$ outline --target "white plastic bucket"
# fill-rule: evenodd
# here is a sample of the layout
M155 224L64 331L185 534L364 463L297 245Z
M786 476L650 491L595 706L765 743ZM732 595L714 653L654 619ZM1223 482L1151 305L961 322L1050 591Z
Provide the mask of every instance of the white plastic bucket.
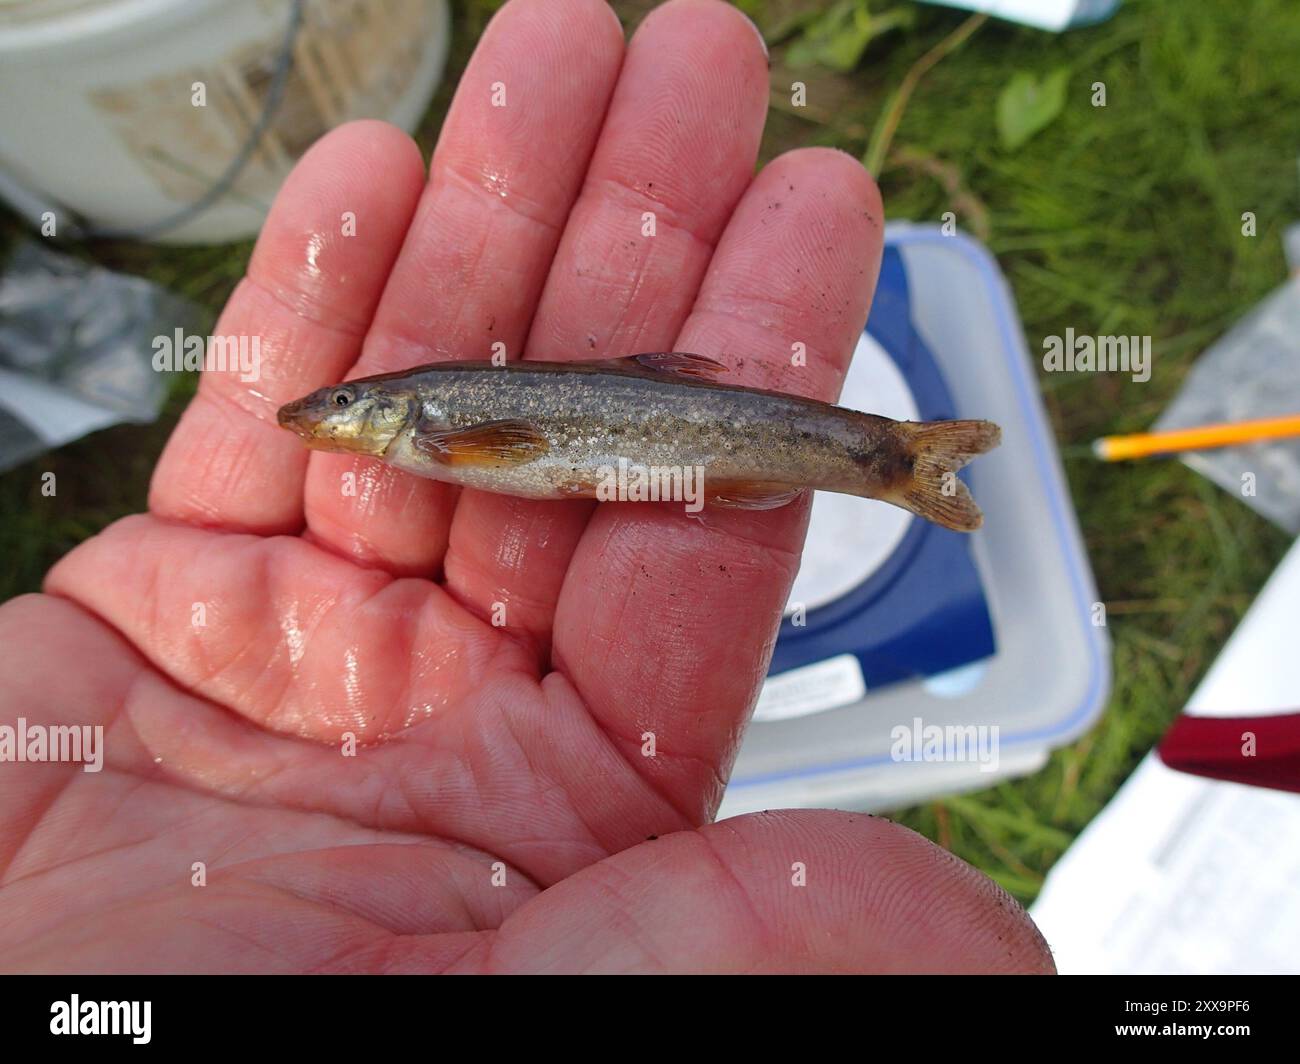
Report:
M0 170L7 199L36 225L32 212L54 209L56 226L72 220L63 209L73 210L95 229L145 230L197 201L214 186L251 138L262 113L278 60L284 55L293 6L290 0L0 0ZM442 74L450 34L447 0L305 0L282 99L256 148L228 190L201 214L152 238L169 243L209 243L243 238L257 231L277 188L298 156L328 128L359 117L383 118L411 131L423 113Z

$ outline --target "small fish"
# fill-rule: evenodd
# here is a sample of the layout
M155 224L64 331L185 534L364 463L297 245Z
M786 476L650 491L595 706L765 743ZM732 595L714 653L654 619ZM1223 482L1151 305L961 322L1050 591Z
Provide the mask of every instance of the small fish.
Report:
M984 420L901 422L782 393L719 383L726 366L703 356L670 351L592 362L445 362L325 387L278 410L278 421L314 448L369 455L414 474L493 492L536 499L669 497L631 490L613 495L615 470L618 485L697 487L702 503L746 509L782 507L808 488L885 500L953 530L970 531L980 527L983 515L954 471L1000 443L1000 428Z

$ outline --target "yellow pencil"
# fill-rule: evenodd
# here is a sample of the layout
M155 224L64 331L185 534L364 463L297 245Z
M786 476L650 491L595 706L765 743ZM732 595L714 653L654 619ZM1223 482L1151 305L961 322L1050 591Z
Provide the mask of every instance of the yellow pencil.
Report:
M1232 423L1215 424L1161 432L1105 437L1093 441L1093 454L1105 461L1115 461L1154 455L1216 448L1300 435L1300 414Z

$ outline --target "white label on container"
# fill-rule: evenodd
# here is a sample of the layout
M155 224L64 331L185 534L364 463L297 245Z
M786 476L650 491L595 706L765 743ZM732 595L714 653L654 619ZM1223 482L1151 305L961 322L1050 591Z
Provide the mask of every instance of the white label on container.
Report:
M772 721L798 717L837 708L861 700L867 690L858 658L851 654L844 654L772 676L764 683L753 717L754 721Z

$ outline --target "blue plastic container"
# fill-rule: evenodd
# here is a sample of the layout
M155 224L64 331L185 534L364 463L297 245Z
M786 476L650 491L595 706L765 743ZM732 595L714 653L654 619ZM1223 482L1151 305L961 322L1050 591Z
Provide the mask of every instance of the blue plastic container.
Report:
M1049 752L1085 731L1102 709L1109 687L1109 640L1098 622L1097 596L1013 301L994 259L976 241L928 226L890 225L882 273L867 330L840 402L895 417L986 417L1003 426L1003 445L968 468L966 480L985 513L985 528L968 537L938 529L882 503L818 494L803 564L756 716L745 738L719 815L780 806L822 805L864 809L889 808L945 792L978 787L1041 767ZM921 727L984 728L995 738L996 763L899 758L898 730ZM894 395L886 377L900 374L906 395Z

